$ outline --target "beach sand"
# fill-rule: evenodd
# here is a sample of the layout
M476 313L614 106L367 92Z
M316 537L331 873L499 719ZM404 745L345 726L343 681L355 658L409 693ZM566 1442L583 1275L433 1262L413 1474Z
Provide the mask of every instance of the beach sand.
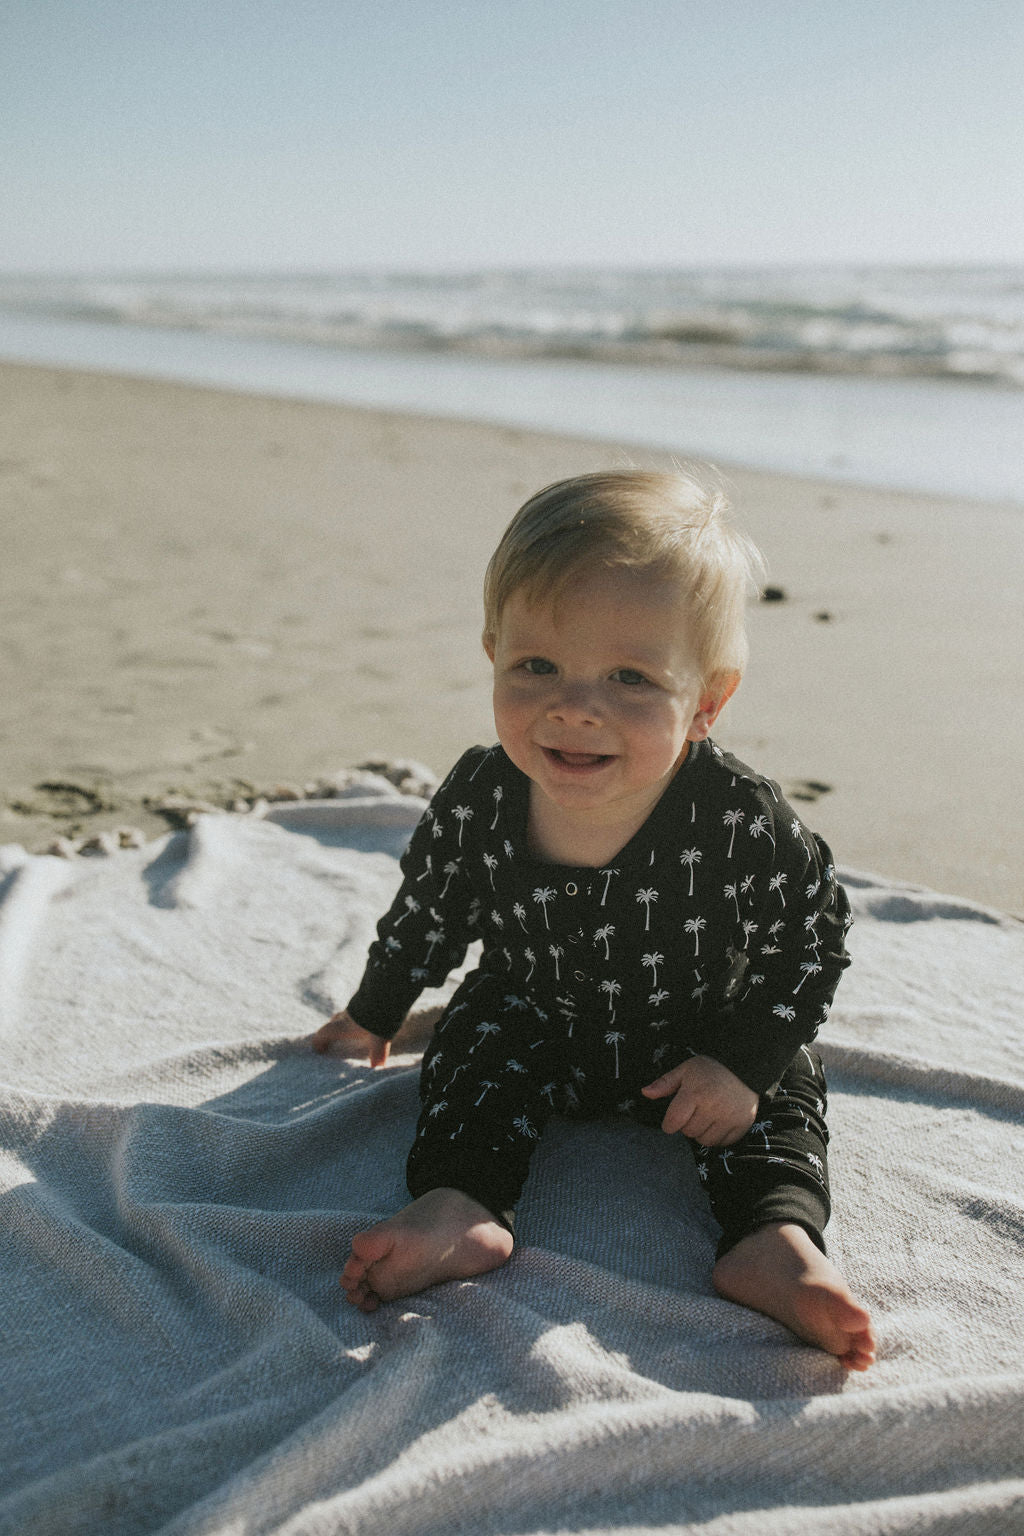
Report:
M0 840L41 850L57 835L133 825L154 836L168 824L145 803L173 791L222 803L281 785L301 786L373 755L418 759L441 774L468 743L492 740L488 667L479 644L482 569L517 505L544 482L617 463L668 464L667 454L502 428L9 364L0 364ZM741 521L764 548L783 599L752 610L748 677L716 728L717 741L781 782L806 820L830 842L838 861L1024 913L1024 675L1020 666L1024 509L872 490L724 468Z

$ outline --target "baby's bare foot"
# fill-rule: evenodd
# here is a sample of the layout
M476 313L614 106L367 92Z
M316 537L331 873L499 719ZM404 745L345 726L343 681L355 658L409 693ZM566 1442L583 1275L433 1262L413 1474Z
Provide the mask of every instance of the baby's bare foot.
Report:
M720 1295L775 1318L805 1340L837 1356L845 1369L865 1371L875 1359L875 1338L868 1312L857 1303L842 1275L798 1225L786 1223L765 1225L746 1237L717 1262L711 1279Z
M383 1302L411 1294L443 1281L468 1278L500 1266L512 1254L513 1235L483 1206L458 1189L438 1188L426 1193L393 1216L354 1236L350 1255L340 1280L350 1303L369 1314Z

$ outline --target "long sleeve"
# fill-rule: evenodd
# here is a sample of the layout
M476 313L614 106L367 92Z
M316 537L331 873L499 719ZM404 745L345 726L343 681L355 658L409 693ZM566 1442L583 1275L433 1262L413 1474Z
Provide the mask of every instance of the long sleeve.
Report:
M379 923L360 985L348 1004L348 1011L363 1028L389 1039L396 1031L424 987L441 985L452 970L461 963L473 938L478 909L467 874L462 843L466 823L473 813L463 792L467 766L479 760L479 748L465 754L440 787L414 831L400 862L403 881L391 906Z
M772 857L758 878L758 899L742 930L747 946L737 950L737 962L706 1050L758 1093L774 1085L801 1046L810 1042L827 1019L836 987L849 961L844 939L852 918L846 894L836 878L831 852L822 840L805 828L781 796L772 804L762 796L761 836Z

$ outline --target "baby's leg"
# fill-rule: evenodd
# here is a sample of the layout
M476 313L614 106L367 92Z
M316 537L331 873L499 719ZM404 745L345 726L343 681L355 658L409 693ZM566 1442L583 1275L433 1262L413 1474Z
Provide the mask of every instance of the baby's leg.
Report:
M424 1058L421 1080L421 1112L407 1167L407 1182L414 1201L394 1216L355 1236L341 1281L351 1302L365 1311L433 1284L483 1273L504 1263L512 1252L511 1214L529 1168L530 1157L551 1108L552 1085L548 1080L549 1043L532 1008L489 977L476 977L462 987L442 1018Z
M818 1056L803 1048L785 1074L772 1100L762 1099L757 1123L746 1136L729 1148L697 1149L698 1167L724 1234L712 1278L720 1295L773 1317L802 1338L835 1355L847 1369L865 1370L874 1360L875 1342L868 1312L856 1300L840 1272L825 1255L822 1233L830 1212L827 1166L826 1085Z
M374 1312L381 1302L408 1295L444 1281L469 1278L502 1265L512 1253L513 1233L483 1206L459 1189L435 1187L389 1218L353 1238L351 1253L340 1280L349 1301L365 1312Z

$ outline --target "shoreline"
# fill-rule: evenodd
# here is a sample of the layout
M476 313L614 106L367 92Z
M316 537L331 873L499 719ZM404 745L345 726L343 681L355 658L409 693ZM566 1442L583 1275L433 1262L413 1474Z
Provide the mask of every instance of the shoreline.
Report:
M263 791L304 786L372 757L419 760L440 776L469 743L492 740L488 668L479 643L481 573L500 532L524 497L551 480L618 462L669 465L667 452L495 426L25 364L0 363L0 510L6 550L0 635L0 839L37 851L78 823L86 834L129 823L154 837L168 825L143 802L170 791L223 804ZM1018 507L725 468L738 519L762 547L784 599L751 610L751 668L715 733L719 743L777 780L841 863L1022 913L1024 685L1010 636L1021 632L1022 602L1014 584L1024 556L1024 511Z

